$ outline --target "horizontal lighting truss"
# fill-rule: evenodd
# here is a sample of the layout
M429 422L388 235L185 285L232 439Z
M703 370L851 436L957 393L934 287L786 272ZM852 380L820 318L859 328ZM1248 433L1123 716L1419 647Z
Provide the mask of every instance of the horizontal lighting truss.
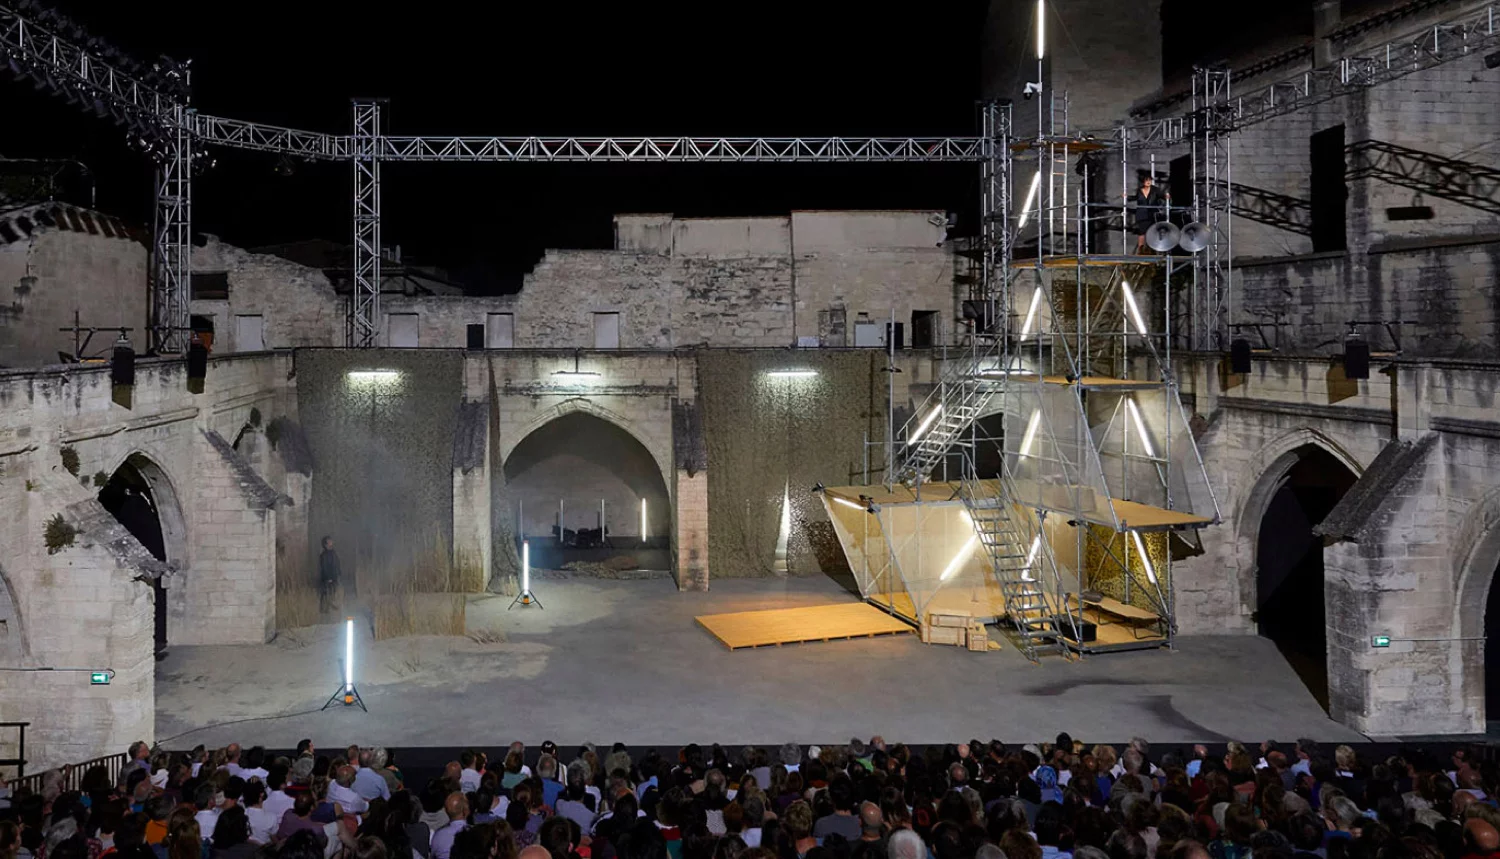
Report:
M974 163L988 157L981 137L900 137L878 138L811 137L471 137L382 135L376 156L384 161L457 162L572 162L791 163ZM194 117L195 133L206 143L317 159L346 160L354 157L353 137L286 128L199 114Z
M1344 57L1328 65L1236 95L1214 108L1217 115L1210 119L1216 133L1225 133L1278 117L1355 92L1454 61L1500 45L1500 3L1490 3L1417 32L1367 49L1357 56ZM1163 147L1177 145L1205 130L1195 125L1195 117L1178 115L1124 125L1130 147Z

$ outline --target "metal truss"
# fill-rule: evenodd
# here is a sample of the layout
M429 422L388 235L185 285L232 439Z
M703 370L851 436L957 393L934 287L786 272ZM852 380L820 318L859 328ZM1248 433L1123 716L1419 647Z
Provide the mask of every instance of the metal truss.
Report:
M985 157L981 164L981 221L980 248L981 274L979 298L985 302L985 314L977 328L983 330L998 319L997 308L1009 306L1010 267L1008 263L1012 255L1014 238L1009 226L1011 199L1011 154L1012 114L1010 105L987 101L982 107L982 127Z
M1441 156L1423 151L1376 140L1367 140L1350 145L1346 150L1349 160L1347 180L1374 178L1494 214L1500 214L1500 169Z
M63 38L49 28L24 18L5 6L0 6L0 52L14 74L35 73L52 90L59 93L75 93L86 99L84 106L104 115L112 107L149 126L172 117L177 100L159 91Z
M157 215L154 239L153 314L154 350L160 354L186 353L188 344L191 267L191 184L193 137L188 120L189 108L179 104L174 107L163 157L158 161L156 196Z
M727 137L384 137L381 158L396 161L548 161L571 162L723 162L769 163L889 162L976 162L985 158L983 138L919 137L889 138L793 137L789 138Z
M324 160L346 160L353 157L353 138L274 126L195 113L192 120L194 134L203 142L236 148Z
M379 304L381 283L380 166L379 146L381 126L381 101L355 100L353 104L354 140L353 278L347 344L351 347L371 347L377 344L379 324Z
M1463 58L1500 44L1500 4L1490 3L1459 16L1431 26L1419 32L1372 47L1360 55L1344 57L1331 64L1238 95L1226 103L1225 109L1216 119L1223 132L1236 130ZM1178 116L1133 123L1126 126L1132 147L1173 146L1183 143L1191 132L1191 119Z
M1206 351L1217 350L1224 346L1231 283L1232 249L1232 167L1227 134L1215 117L1221 115L1232 102L1230 73L1224 70L1197 69L1194 75L1192 89L1193 107L1190 139L1195 207L1194 217L1208 228L1207 245L1192 257L1194 284L1189 296L1191 314L1189 336L1190 348Z

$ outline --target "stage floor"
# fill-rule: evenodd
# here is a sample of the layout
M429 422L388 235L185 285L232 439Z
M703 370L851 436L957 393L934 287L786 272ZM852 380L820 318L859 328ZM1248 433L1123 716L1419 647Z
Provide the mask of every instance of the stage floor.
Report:
M826 577L714 581L710 593L678 593L671 579L623 581L574 578L558 581L539 574L534 589L547 608L506 610L510 597L476 597L469 606L470 629L500 628L509 640L494 644L433 636L358 645L355 671L369 714L342 708L318 712L338 683L339 629L333 625L284 633L268 645L174 647L157 668L157 739L177 748L238 742L288 748L306 736L325 746L354 742L394 746L498 745L512 740L646 744L836 742L879 733L889 740L928 743L995 737L1012 743L1049 739L1062 729L1087 742L1120 742L1135 734L1163 742L1314 738L1328 742L1363 739L1359 734L1330 721L1269 640L1249 636L1180 638L1178 651L1155 650L1093 656L1074 663L1051 657L1033 666L1011 647L986 653L922 644L915 634L730 651L694 621L695 615L820 605L854 598Z

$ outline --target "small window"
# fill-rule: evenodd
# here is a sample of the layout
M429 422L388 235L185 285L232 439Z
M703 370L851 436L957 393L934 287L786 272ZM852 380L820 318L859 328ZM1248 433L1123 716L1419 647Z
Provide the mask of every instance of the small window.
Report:
M933 348L937 344L938 336L938 311L932 311L914 310L912 314L912 324L911 343L913 349Z
M190 277L191 300L228 300L228 277L227 272L193 272Z
M395 348L416 348L419 344L418 314L389 314L388 319L388 346Z
M507 313L491 313L487 315L486 328L486 348L493 349L509 349L514 347L514 323L513 314Z
M262 315L236 315L235 320L235 336L234 347L236 352L251 352L264 351L266 347L264 342L263 319Z
M619 318L620 314L616 312L594 313L594 349L618 349L620 345Z

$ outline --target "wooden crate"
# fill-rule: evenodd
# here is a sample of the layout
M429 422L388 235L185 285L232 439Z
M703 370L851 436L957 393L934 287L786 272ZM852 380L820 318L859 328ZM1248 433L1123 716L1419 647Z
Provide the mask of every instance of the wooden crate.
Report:
M990 640L986 629L983 624L975 623L967 631L967 642L968 650L972 652L986 652L989 648Z
M951 627L965 629L969 627L973 622L972 616L967 613L960 613L948 610L941 613L933 612L928 614L928 624L935 627Z
M923 643L939 645L963 646L965 642L965 628L949 626L936 626L929 624L924 624L921 629L921 636Z

